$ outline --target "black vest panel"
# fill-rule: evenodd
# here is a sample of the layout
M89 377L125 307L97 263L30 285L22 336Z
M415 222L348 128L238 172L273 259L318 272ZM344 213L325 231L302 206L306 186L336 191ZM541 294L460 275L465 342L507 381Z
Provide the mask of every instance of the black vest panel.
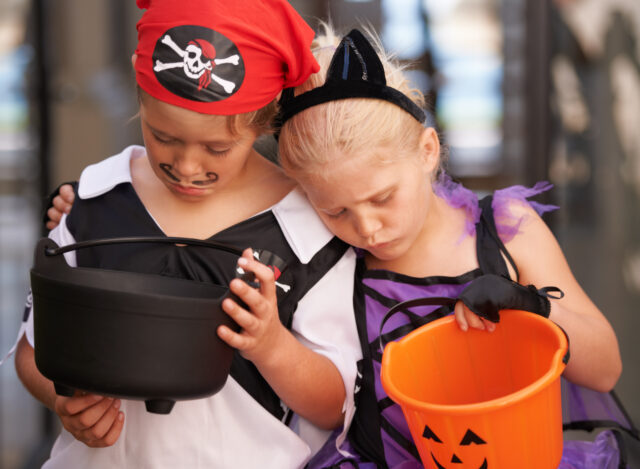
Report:
M199 246L178 246L170 244L137 243L90 247L77 251L77 266L154 274L213 283L226 286L235 276L235 270L238 257L232 253ZM286 327L291 328L292 318L298 303L312 286L341 258L349 247L335 237L306 264L302 264L288 244L273 213L268 211L229 227L208 239L243 250L247 247L268 250L282 259L286 265L278 279L278 283L288 286L290 290L277 289L280 320ZM103 238L126 237L165 236L140 201L131 184L121 183L103 195L87 199L76 198L67 220L67 226L77 242ZM284 419L285 413L278 397L251 362L235 353L231 369L231 376L266 409L279 419Z

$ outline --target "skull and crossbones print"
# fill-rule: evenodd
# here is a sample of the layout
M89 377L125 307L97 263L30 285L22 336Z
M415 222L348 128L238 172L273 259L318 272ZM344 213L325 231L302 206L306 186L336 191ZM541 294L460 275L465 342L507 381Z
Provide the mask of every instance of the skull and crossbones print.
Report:
M233 96L241 90L245 77L245 58L236 44L227 37L219 32L205 27L193 25L179 25L164 31L157 36L150 62L142 62L148 64L158 83L170 92L182 98L197 102L210 103L224 100Z
M166 63L156 60L154 68L155 73L170 69L182 67L185 75L190 78L199 80L199 85L198 90L205 88L209 85L212 79L221 86L228 95L235 89L236 84L231 81L223 79L213 73L213 68L217 65L230 63L237 66L240 59L239 55L235 54L225 58L217 59L214 46L207 41L200 39L193 40L189 42L185 49L178 46L169 34L165 34L160 41L170 47L178 56L182 58L181 62Z

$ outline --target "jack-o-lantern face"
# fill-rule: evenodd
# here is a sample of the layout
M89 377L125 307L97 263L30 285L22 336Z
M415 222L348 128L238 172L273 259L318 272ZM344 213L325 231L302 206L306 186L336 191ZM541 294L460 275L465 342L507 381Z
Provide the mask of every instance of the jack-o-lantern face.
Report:
M459 444L462 447L473 445L484 445L487 443L469 428L467 430ZM456 464L455 469L464 467L482 469L487 469L488 467L486 457L483 458L482 462L478 467L467 464L453 451L450 461L451 464ZM436 443L443 443L439 438L426 424L423 433L423 438L430 440ZM438 469L447 469L436 457L432 450L430 453L432 458ZM480 458L472 458L479 462ZM466 464L464 466L458 466L458 465Z

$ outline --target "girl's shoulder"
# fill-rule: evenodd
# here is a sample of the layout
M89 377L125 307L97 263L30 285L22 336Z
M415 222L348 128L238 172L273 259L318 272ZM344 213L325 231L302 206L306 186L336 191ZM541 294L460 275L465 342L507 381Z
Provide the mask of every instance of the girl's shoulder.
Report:
M530 217L537 215L540 216L547 212L555 210L559 208L558 206L542 203L529 199L545 192L551 189L553 185L545 181L540 181L532 187L528 187L520 185L516 185L495 191L493 195L492 204L492 209L495 222L498 233L502 241L506 243L515 237Z
M538 215L557 209L555 205L544 204L529 199L550 190L553 186L544 180L531 187L515 185L494 191L492 195L491 206L493 217L498 234L504 243L509 242L518 232L529 217L534 216L534 211ZM479 201L478 194L460 184L443 172L434 184L434 192L451 206L465 211L466 215L465 231L464 235L475 236L476 230L476 225L480 220L482 213Z

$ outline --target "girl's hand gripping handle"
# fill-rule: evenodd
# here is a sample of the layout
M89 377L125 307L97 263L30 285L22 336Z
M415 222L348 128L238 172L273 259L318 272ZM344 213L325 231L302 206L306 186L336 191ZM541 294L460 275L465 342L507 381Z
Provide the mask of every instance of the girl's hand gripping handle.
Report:
M458 299L475 314L494 323L498 323L500 319L499 312L504 309L513 309L529 311L548 318L550 313L550 303L549 298L562 298L563 294L561 290L555 287L545 287L539 290L533 285L524 286L504 277L492 274L488 274L475 279L463 290ZM550 296L551 291L559 292L559 296Z

